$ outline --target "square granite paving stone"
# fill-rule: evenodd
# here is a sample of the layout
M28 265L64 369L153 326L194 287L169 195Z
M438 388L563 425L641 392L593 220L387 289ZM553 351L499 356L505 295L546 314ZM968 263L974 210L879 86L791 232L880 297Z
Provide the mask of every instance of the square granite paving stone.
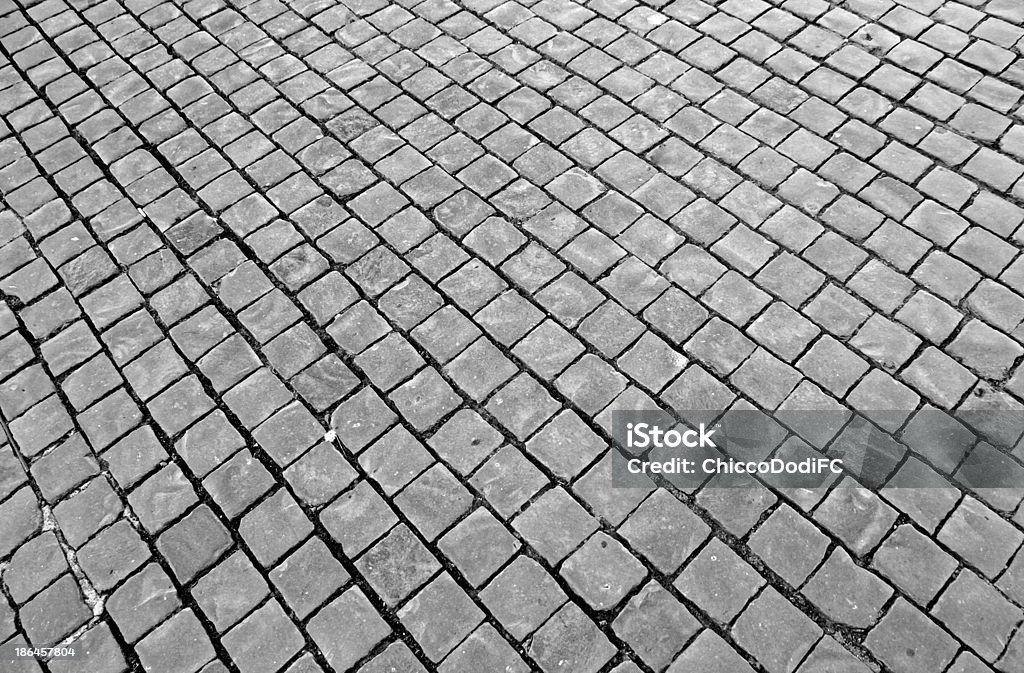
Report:
M187 582L214 563L231 545L231 539L228 531L204 503L199 506L174 525L163 532L157 540L156 546L167 562L172 571L180 582Z
M803 440L817 449L824 448L836 435L852 414L837 401L808 380L803 380L776 410L775 420L785 425Z
M99 472L99 464L89 446L80 434L73 434L53 449L34 461L30 469L31 474L44 498L52 504ZM12 471L5 481L13 484L16 473ZM8 495L7 491L0 491L4 495Z
M221 638L221 642L239 669L245 673L274 673L304 645L303 637L276 601L272 599L255 611Z
M207 292L192 276L187 275L159 291L150 298L149 303L163 322L168 325L173 325L210 301Z
M383 538L359 558L356 562L356 569L387 605L394 606L402 602L427 582L441 567L435 556L416 536L405 524L399 523Z
M82 300L86 312L98 325L106 325L138 304L141 298L125 275L119 283L111 283L101 291L96 292ZM0 280L0 288L7 294L25 303L30 303L59 283L57 278L43 260L38 258Z
M609 610L614 608L646 577L647 571L637 559L620 543L599 531L591 537L578 549L562 563L560 573L576 594L595 610Z
M509 445L495 452L476 472L470 480L471 484L503 518L508 519L515 515L532 497L549 483L547 477L514 446Z
M584 319L575 330L578 335L607 358L615 358L640 335L644 332L644 325L614 300L609 299L603 302ZM565 325L571 329L573 325Z
M424 349L435 359L442 363L447 363L460 353L482 333L480 328L456 308L446 304L412 330L411 335L418 345Z
M784 251L767 264L761 270L754 278L756 283L793 306L800 306L819 289L825 280L824 275L794 255Z
M80 652L79 656L74 661L67 659L54 661L50 664L51 670L61 673L70 673L74 671L81 671L85 673L97 673L102 670L111 673L122 673L129 670L120 646L107 624L99 623L87 629L75 642L76 652Z
M278 465L284 467L292 462L325 436L325 430L318 420L300 403L292 402L278 411L254 430L252 434L262 449L268 453Z
M613 631L630 646L642 661L656 670L663 670L700 628L700 624L691 614L685 606L655 581L650 581L634 596L627 603L612 623Z
M631 547L655 566L661 572L674 573L708 537L710 529L692 510L665 489L658 489L652 494L619 526L618 531Z
M295 376L290 382L297 393L317 412L322 412L350 392L359 385L359 378L335 354L328 354Z
M262 352L271 365L282 377L289 379L316 360L326 352L326 348L318 335L304 322L299 322L262 346Z
M924 396L940 407L951 407L956 404L976 381L976 376L937 348L928 347L903 370L902 375L903 380Z
M72 547L80 547L83 543L100 529L115 520L125 507L105 477L95 477L84 487L58 504L52 511L67 541Z
M599 519L614 526L620 524L655 488L654 483L646 476L632 477L628 489L609 488L613 475L612 469L615 454L610 449L572 484L572 490Z
M568 271L534 295L536 300L567 328L574 328L586 316L601 303L603 298L600 292L573 272Z
M814 344L795 365L805 375L841 399L854 383L868 371L869 365L852 351L830 336L826 335L819 339Z
M360 669L364 673L393 673L399 671L406 671L410 673L426 673L427 669L423 665L403 642L397 641L389 645ZM317 668L315 672L319 673L321 669ZM305 673L303 670L295 673Z
M497 266L513 254L527 242L527 238L515 227L502 217L489 217L477 226L462 239L463 244L481 258L493 266Z
M254 338L261 344L266 343L289 327L301 318L301 313L292 301L282 292L276 288L271 291L237 314L238 319Z
M525 441L529 436L558 411L560 404L551 397L535 379L527 374L521 374L494 394L485 407L501 423L521 441Z
M1008 337L978 320L974 319L967 323L947 347L949 354L964 363L983 378L991 380L1002 379L1008 374L1015 360L1024 350L1021 346Z
M463 400L448 384L434 368L428 366L411 379L394 390L389 397L399 409L399 413L417 430L422 432L432 426L459 406Z
M338 406L331 415L331 429L337 433L338 439L345 448L354 453L359 453L395 423L397 416L385 404L372 388L365 387Z
M117 274L118 270L108 254L100 246L94 246L58 269L58 273L69 291L78 298L91 291Z
M65 574L21 608L20 613L22 625L29 640L34 647L47 647L54 646L66 636L87 622L90 616L90 611L75 579L71 574Z
M359 463L368 477L377 483L387 497L391 497L399 491L435 462L434 457L428 452L419 439L407 430L404 426L398 425L390 430L367 449L360 454Z
M983 503L969 496L965 496L939 531L937 539L964 561L977 568L987 577L991 579L1001 572L1021 544L1022 535Z
M837 547L803 588L802 593L827 616L837 622L859 628L868 628L878 620L885 605L893 594L893 589L880 579L868 571L856 565L848 554Z
M728 232L711 247L711 251L723 259L732 266L748 276L752 275L764 266L774 255L778 247L743 224L739 224Z
M313 526L298 504L285 489L279 489L244 516L238 527L238 532L258 561L265 567L272 567L287 551L295 546L313 531Z
M485 623L466 638L442 663L438 670L442 673L467 673L484 670L500 670L506 673L526 673L530 669L520 656L491 625Z
M667 670L667 673L682 673L696 668L707 673L747 673L753 670L740 654L730 645L712 630L704 629L673 663Z
M616 242L635 255L648 265L653 267L679 247L685 241L671 227L662 221L650 215L644 215L617 236Z
M1010 640L1011 633L1021 620L1021 610L1006 599L990 584L972 571L964 569L945 590L932 609L931 614L941 622L956 636L975 650L986 661L992 662L1003 652Z
M731 621L765 582L762 576L717 538L713 538L687 566L673 584L676 588L714 619L723 624Z
M644 210L638 205L619 192L613 190L608 192L584 208L582 213L585 219L606 234L613 237L620 236L631 225L644 217ZM545 242L555 247L554 242L546 240L539 232L533 232Z
M343 493L319 514L320 521L329 533L341 546L346 555L352 557L360 553L397 523L398 519L387 502L382 499L373 489L366 480L357 483L351 488Z
M203 390L201 385L195 376L188 376L170 387L147 404L148 409L156 422L166 434L173 436L186 428L213 408L213 403ZM127 400L124 404L131 403Z
M715 317L702 326L682 347L688 354L710 367L719 375L727 375L732 372L755 351L755 345L739 330L729 323Z
M61 383L61 388L74 410L79 412L124 382L105 354L99 354L68 375Z
M759 349L744 362L730 378L732 383L766 409L775 409L787 397L796 386L801 376L797 371L763 349Z
M727 408L736 397L734 393L698 364L691 364L679 377L659 394L659 399L677 412L681 412L684 420L691 423L709 422L719 415L718 410Z
M219 310L212 306L208 306L189 318L175 325L169 332L171 338L185 357L192 361L196 361L218 343L234 331ZM124 360L114 351L115 359L120 362Z
M628 256L605 277L598 281L598 286L605 290L631 312L638 313L660 296L669 286L669 282L636 257Z
M214 285L217 295L226 306L233 310L240 310L273 289L270 279L251 260L247 260L222 277Z
M996 327L1005 331L1014 329L1019 323L1021 312L1024 307L1024 301L1015 291L988 279L983 279L969 294L967 300L967 306L982 318Z
M595 415L607 406L626 387L626 378L601 358L588 353L567 369L556 379L556 388L582 410L586 414Z
M829 539L788 505L782 503L749 538L748 547L766 563L768 567L793 586L800 586L821 561L829 544Z
M213 647L201 624L191 609L186 608L161 625L136 645L136 651L145 670L161 670L170 673L195 673L215 656Z
M362 300L338 315L326 330L340 348L352 355L362 352L365 348L391 330L388 324L372 305Z
M170 340L164 339L123 368L122 373L135 393L143 400L148 400L160 392L170 384L185 375L187 371L187 367L175 350Z
M871 567L880 573L914 600L921 605L927 605L945 584L956 568L956 561L931 540L910 525L904 524L896 529L876 551L872 559Z
M261 362L242 336L234 333L198 360L197 365L201 372L210 382L216 392L222 393L236 384L261 366Z
M923 613L902 598L898 597L881 621L868 634L865 644L869 651L883 663L896 671L915 673L942 669L953 659L958 647L955 640Z
M83 571L97 591L105 591L111 589L149 559L151 552L138 533L125 519L121 519L103 530L81 547L78 551L78 561Z
M227 518L233 519L247 509L273 487L275 483L274 479L258 459L254 458L247 448L236 453L203 479L203 487Z
M437 463L420 475L394 498L394 503L428 541L432 541L467 511L472 503L473 496L463 485L444 465Z
M445 303L442 297L420 276L413 274L387 292L381 299L379 306L386 316L402 330L411 330L431 315Z
M458 386L478 402L483 400L500 385L516 374L516 366L502 354L488 338L484 337L477 340L448 363L444 369Z
M309 245L305 243L285 253L270 265L270 271L290 292L297 292L327 271L329 267L329 263L322 255Z
M74 298L62 287L26 307L19 312L27 330L36 338L44 338L49 336L62 326L81 316L82 312L75 302Z
M582 542L598 528L598 522L560 487L556 487L531 502L529 506L513 520L512 527L542 556L550 563L556 564L566 557Z
M20 605L25 603L32 596L47 586L69 567L60 544L52 532L44 532L21 545L11 557L4 575L4 584L15 603Z
M204 575L190 590L199 608L210 621L216 630L222 633L238 622L268 595L268 585L242 551L235 551Z
M762 592L747 608L732 626L731 633L738 644L752 654L769 671L776 673L793 671L801 658L809 651L822 635L822 629L808 617L801 612L773 588L769 587Z
M193 473L200 477L206 475L239 449L245 445L244 440L234 428L221 410L215 410L188 428L174 444L175 451L179 454Z
M443 573L421 590L398 611L398 616L431 661L438 662L459 644L483 619L483 613L447 573Z
M21 452L30 457L39 454L73 428L71 418L56 395L52 395L33 406L22 415L10 422L9 426L12 438L17 444ZM102 443L106 438L97 430L90 431L93 427L90 423L90 427L83 427L90 441L97 439ZM91 421L94 415L83 417L80 422ZM107 406L102 402L91 409L107 408Z
M167 453L149 425L144 425L134 430L106 450L102 454L111 475L120 487L127 489L137 483L168 457Z
M545 673L552 673L561 669L573 670L582 673L596 673L614 656L616 649L603 633L583 611L572 602L563 607L539 629L530 642L527 652Z
M444 234L438 233L422 243L406 255L412 265L426 278L432 282L436 282L468 260L469 256L462 248L458 247L450 237Z
M444 293L458 306L468 313L474 313L485 305L507 287L507 283L482 262L476 259L471 259L442 281L438 287Z
M822 667L826 670L830 666L838 666L842 670L847 670L851 673L866 673L871 670L868 665L852 654L836 641L833 637L826 635L818 643L798 670L802 673L808 673Z
M198 501L195 491L187 477L176 464L170 463L162 468L132 490L127 499L128 503L141 523L149 533L155 535L165 528L167 524L176 519Z
M134 643L173 613L181 604L171 580L156 562L148 564L140 571L121 584L106 601L105 606L127 643Z
M445 534L438 542L438 549L449 558L473 587L479 587L491 577L519 548L520 544L498 520L484 508L477 508Z
M300 302L321 326L329 322L359 298L353 286L336 271L331 271L299 292L297 296Z
M573 479L606 448L605 442L597 435L571 410L564 410L532 437L525 445L526 450L535 457L557 476L566 479Z
M898 369L909 360L922 342L906 330L878 314L874 314L859 330L850 343L854 347L889 371Z
M562 247L577 234L585 229L585 224L578 216L560 204L555 203L550 205L523 223L523 228L549 247L556 249Z
M521 338L544 318L544 314L514 289L501 294L474 315L473 320L485 329L491 337L504 346L510 347Z

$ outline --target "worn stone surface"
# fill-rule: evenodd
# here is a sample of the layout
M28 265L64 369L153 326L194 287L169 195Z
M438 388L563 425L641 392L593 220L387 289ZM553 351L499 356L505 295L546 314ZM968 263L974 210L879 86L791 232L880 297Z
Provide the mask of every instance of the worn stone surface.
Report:
M0 15L0 642L73 642L78 658L45 663L42 670L108 673L521 672L1013 671L1024 665L1024 513L1019 483L1024 429L1024 128L1024 12L1012 1L671 0L666 2L366 0L128 3L7 0ZM840 455L872 479L843 478L835 489L779 487L759 478L641 479L633 489L613 488L612 411L674 408L693 421L732 407L790 414L758 426L750 457ZM855 411L890 435L878 456L863 451L867 435L826 421ZM0 662L0 670L40 670L35 661Z

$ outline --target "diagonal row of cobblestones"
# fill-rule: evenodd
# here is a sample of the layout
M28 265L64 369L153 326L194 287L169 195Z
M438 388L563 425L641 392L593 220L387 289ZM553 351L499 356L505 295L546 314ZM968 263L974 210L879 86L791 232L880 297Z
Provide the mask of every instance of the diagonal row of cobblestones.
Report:
M921 409L1020 409L1021 308L1017 45L1022 17L1013 3L855 2L520 2L84 2L49 1L0 7L0 287L8 309L0 318L0 410L7 432L0 492L0 643L79 643L79 659L42 664L49 671L636 671L1015 670L1021 665L1020 492L963 488L956 466L939 461ZM609 489L611 409L906 409L892 428L907 448L888 476L928 475L936 489L804 491L655 484L637 490ZM834 447L849 439L836 431L823 438L771 424L765 453Z

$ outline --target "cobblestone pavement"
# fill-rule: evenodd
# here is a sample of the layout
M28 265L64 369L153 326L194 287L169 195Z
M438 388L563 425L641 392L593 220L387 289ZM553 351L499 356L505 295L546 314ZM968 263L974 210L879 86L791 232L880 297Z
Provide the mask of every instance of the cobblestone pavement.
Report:
M75 646L74 659L0 661L3 672L104 673L522 672L820 673L1024 671L1024 518L1019 490L962 488L929 451L937 435L910 410L1024 409L1024 246L1023 3L1018 0L399 0L43 0L0 0L0 416L0 643ZM765 486L609 489L610 409L729 407L904 410L897 435L908 448L891 473L932 479L933 489L777 490ZM764 436L786 451L806 445L779 426ZM1021 448L1002 468L1019 476Z

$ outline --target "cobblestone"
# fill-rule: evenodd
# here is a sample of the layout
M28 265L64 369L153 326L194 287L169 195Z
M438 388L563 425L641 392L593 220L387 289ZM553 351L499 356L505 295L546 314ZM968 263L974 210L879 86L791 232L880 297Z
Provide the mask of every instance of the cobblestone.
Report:
M428 1L84 2L12 0L0 4L0 644L75 644L76 659L46 661L42 670L153 673L471 672L614 673L1017 670L1023 661L1020 496L974 485L964 449L979 410L1020 413L1024 348L1021 80L1022 11L1014 2L761 0L466 2ZM751 457L856 454L862 435L795 415L794 411L859 412L893 436L872 474L881 490L845 478L834 490L777 488L758 478L641 479L636 488L613 487L612 410L674 408L688 422L711 421L726 408L782 411ZM999 461L1006 480L1020 474L1019 424L1005 423L974 454ZM0 670L41 670L33 661L0 662Z

